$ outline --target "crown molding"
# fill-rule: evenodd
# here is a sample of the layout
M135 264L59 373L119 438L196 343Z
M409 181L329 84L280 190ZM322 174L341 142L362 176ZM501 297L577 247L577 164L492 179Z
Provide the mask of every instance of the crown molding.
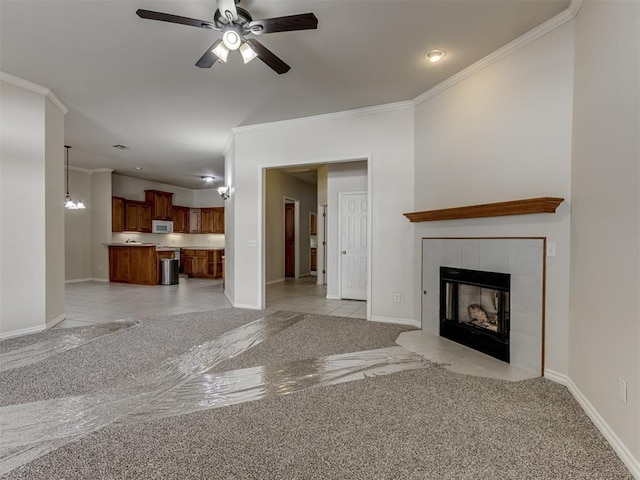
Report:
M522 48L575 18L582 4L583 0L571 0L570 5L564 10L545 22L492 53L433 87L417 97L413 101L414 106L418 106L433 97L507 56L512 53Z
M414 106L412 101L397 102L369 107L326 114L304 117L296 119L286 120L245 126L235 127L232 130L234 134L251 132L269 129L289 127L339 119L350 118L379 113L410 108Z
M58 110L65 116L69 111L62 101L55 95L51 89L44 87L4 72L0 71L0 80L2 80L15 85L42 95L49 99Z
M98 173L108 172L109 173L113 172L113 169L108 168L88 169L69 165L69 170L71 170L89 174Z

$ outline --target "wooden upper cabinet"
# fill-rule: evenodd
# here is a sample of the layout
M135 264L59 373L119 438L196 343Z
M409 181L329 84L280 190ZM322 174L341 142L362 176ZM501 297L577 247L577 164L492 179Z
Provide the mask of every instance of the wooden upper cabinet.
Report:
M201 233L213 233L213 221L214 217L213 212L213 208L201 208Z
M189 232L187 233L201 233L201 210L198 208L189 208L189 220L188 224Z
M174 224L173 231L175 233L190 233L189 223L190 225L190 210L188 207L174 206L172 208L172 219Z
M145 201L151 205L151 218L155 220L172 220L173 213L172 208L172 203L173 193L154 190L145 190Z
M125 216L124 207L124 198L120 197L112 197L112 232L123 232L125 224L124 220Z
M151 232L151 205L145 202L134 201L130 200L124 200L124 231Z
M140 206L140 227L139 231L142 232L148 232L148 233L152 232L152 206L147 203L142 203Z
M210 208L201 208L201 233L207 233L224 234L224 207L214 207Z
M224 222L225 218L224 213L224 207L216 207L212 209L213 211L213 233L220 234L225 234Z

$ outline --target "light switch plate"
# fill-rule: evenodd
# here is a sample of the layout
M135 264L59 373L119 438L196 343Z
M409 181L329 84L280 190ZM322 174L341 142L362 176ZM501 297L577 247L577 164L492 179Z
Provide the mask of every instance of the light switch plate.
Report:
M248 240L248 247L256 247L257 245L257 240Z
M547 248L546 246L547 252L547 256L551 257L555 257L556 255L556 243L554 242L547 242Z

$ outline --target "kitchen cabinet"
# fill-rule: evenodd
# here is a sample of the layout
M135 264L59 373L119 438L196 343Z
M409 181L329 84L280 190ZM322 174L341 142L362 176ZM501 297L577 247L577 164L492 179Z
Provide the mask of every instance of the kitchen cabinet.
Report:
M125 216L124 205L125 199L121 197L112 197L112 232L123 232L125 224L124 220Z
M181 264L183 268L183 273L191 277L200 278L222 278L222 258L224 254L224 249L218 249L214 250L208 249L183 249L181 253Z
M201 233L213 233L213 208L201 208Z
M201 208L201 233L205 233L224 234L224 207L214 207L210 208Z
M189 211L189 223L188 221L189 229L189 233L201 233L201 210L198 208L190 208Z
M173 193L154 190L145 190L145 201L151 205L151 218L154 220L172 220L172 203Z
M111 282L129 282L129 263L130 247L109 247L109 273Z
M136 246L109 246L109 276L111 282L126 283L148 285L157 285L161 283L161 267L160 262L162 258L174 259L174 251L169 251L157 252L155 245L138 245Z
M124 200L124 223L125 221L124 231L151 232L151 206L149 203L130 200Z
M172 208L173 232L176 233L189 233L190 231L189 226L190 214L190 210L188 207L174 206Z

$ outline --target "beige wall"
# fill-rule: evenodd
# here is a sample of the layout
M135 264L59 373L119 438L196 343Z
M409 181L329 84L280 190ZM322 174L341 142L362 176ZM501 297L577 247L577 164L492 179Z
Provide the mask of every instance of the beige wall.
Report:
M91 175L88 171L73 169L69 169L69 178L70 193L75 201L82 200L86 208L82 210L64 210L65 246L65 281L87 280L92 278L92 260L91 225L92 211L94 207L91 196ZM73 147L70 152L70 158L72 158Z
M11 82L0 79L0 313L0 337L23 334L41 330L64 317L64 254L63 191L61 170L64 128L63 115L47 98L47 89L15 79Z
M603 2L587 0L583 4L576 18L575 55L575 79L572 181L571 296L571 313L569 355L569 375L574 384L635 458L636 474L640 475L640 283L640 250L639 109L640 3L636 1L615 1ZM625 406L618 398L619 377L625 379L628 385L628 402Z
M568 372L569 291L571 166L571 136L573 73L573 25L568 23L505 57L416 107L415 135L416 139L415 211L488 203L545 196L562 197L565 201L554 215L529 215L421 223L416 224L415 257L421 258L421 237L546 237L557 245L557 256L547 258L545 357L545 368L564 374ZM414 272L415 284L420 286L420 266L416 261Z
M252 240L261 240L263 229L262 206L263 168L295 165L333 163L369 158L368 190L371 199L370 214L372 233L370 274L371 284L370 306L374 319L416 324L413 298L417 293L410 274L414 264L412 253L412 228L401 213L412 209L413 201L413 184L407 181L414 173L413 107L409 102L393 105L336 115L278 123L270 126L244 127L235 130L233 160L228 156L225 168L225 176L232 169L233 176L231 180L234 230L232 238L227 233L227 245L233 244L234 280L234 305L261 309L264 305L263 270L264 246L258 241L254 248ZM403 292L403 303L393 303L393 290Z
M266 171L265 177L265 278L267 283L284 280L285 276L284 263L284 198L297 200L299 207L297 222L297 236L295 244L296 252L296 276L308 275L310 271L310 233L309 213L317 211L317 195L315 186L297 179L290 175L278 170L271 169Z
M92 279L96 280L109 281L108 249L103 244L110 242L112 233L111 216L112 178L111 170L95 171L91 173L91 243L92 265Z
M45 287L46 297L46 323L49 328L65 318L65 293L64 289L65 269L65 247L64 176L62 167L64 163L64 114L53 104L47 99L45 103L45 147L44 170L45 192L45 240L46 262L46 283Z

